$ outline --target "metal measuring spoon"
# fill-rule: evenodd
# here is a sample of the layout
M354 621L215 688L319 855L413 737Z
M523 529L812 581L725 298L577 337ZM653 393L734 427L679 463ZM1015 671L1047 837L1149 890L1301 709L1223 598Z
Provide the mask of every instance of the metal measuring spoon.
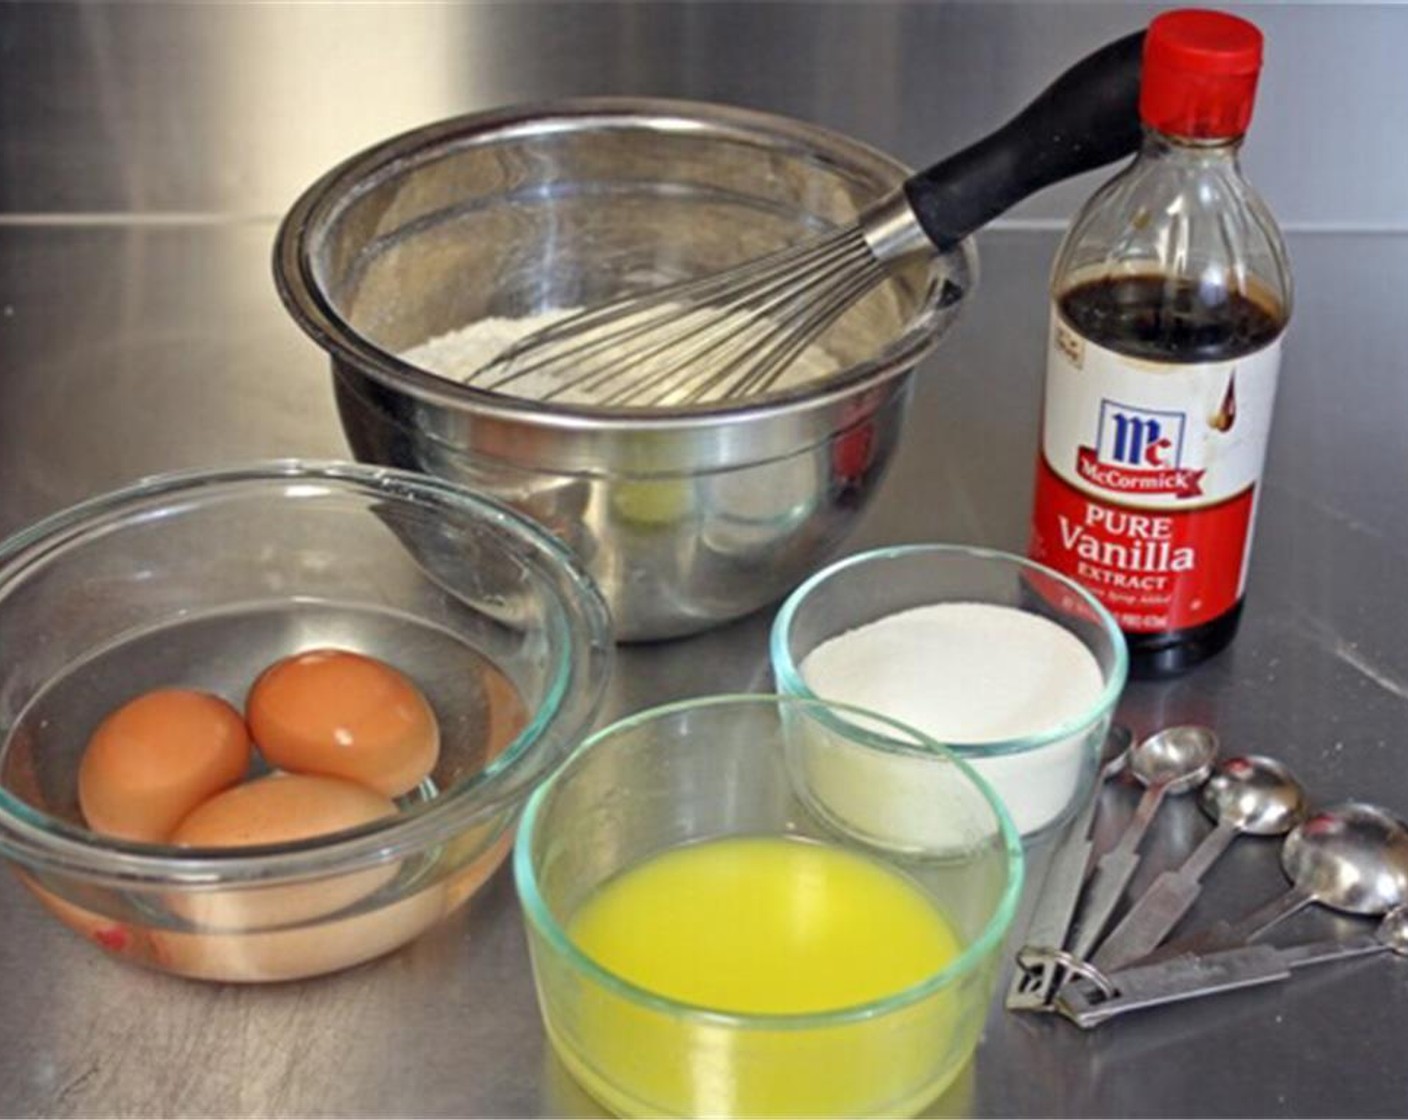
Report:
M1373 935L1362 934L1343 939L1321 941L1281 948L1258 944L1220 950L1199 956L1184 956L1151 965L1143 965L1106 975L1087 968L1088 978L1066 986L1057 998L1057 1011L1087 1030L1126 1012L1287 979L1296 968L1385 952L1408 957L1408 906L1399 906L1388 913Z
M1212 729L1191 724L1162 730L1130 748L1126 767L1146 788L1131 820L1115 846L1098 860L1078 920L1076 936L1072 951L1076 958L1086 959L1097 944L1139 862L1137 850L1166 795L1185 793L1200 786L1209 775L1218 750L1218 740Z
M1106 972L1118 969L1151 953L1179 922L1199 896L1202 878L1238 835L1271 836L1285 834L1304 819L1309 809L1305 790L1289 770L1277 761L1260 756L1230 758L1218 764L1200 792L1201 808L1218 823L1179 867L1162 873L1144 893L1091 958L1096 967Z
M1207 930L1166 946L1155 955L1160 959L1180 953L1204 953L1214 949L1242 946L1313 903L1351 914L1376 916L1408 903L1408 827L1384 809L1363 802L1349 802L1318 812L1289 832L1282 850L1281 864L1293 887L1235 923L1218 922Z
M1101 763L1094 794L1069 823L1052 853L1045 878L1026 932L1025 946L1060 950L1065 945L1082 885L1087 872L1093 846L1092 833L1104 783L1125 768L1133 734L1127 727L1116 723L1109 730L1102 746ZM1019 960L1004 1004L1010 1010L1051 1011L1051 997L1062 969L1053 958L1028 966Z

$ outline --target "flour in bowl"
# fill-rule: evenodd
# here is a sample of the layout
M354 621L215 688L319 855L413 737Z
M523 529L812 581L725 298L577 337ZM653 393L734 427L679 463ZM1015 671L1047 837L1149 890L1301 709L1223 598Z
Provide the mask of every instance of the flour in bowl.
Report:
M584 309L576 307L542 312L521 318L491 317L432 338L400 354L402 360L447 379L464 383L518 341ZM576 386L563 390L561 380L554 374L531 372L494 391L527 400L550 400L565 404L603 404L600 391ZM793 388L839 370L841 364L822 348L812 346L789 365L769 391ZM701 403L720 400L727 395L722 389L716 389L701 396ZM653 374L648 360L632 376L647 379ZM740 323L758 323L757 317L741 312L734 313ZM690 313L680 304L681 317ZM658 403L671 404L673 399Z

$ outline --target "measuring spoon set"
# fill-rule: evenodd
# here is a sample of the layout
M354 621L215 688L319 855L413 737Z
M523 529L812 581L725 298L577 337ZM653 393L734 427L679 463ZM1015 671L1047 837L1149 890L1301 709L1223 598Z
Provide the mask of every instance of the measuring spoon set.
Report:
M1053 851L1005 1004L1010 1010L1056 1012L1087 1029L1127 1012L1287 979L1297 968L1386 951L1408 957L1408 827L1383 808L1352 801L1311 814L1304 788L1284 765L1259 755L1218 760L1218 737L1207 727L1189 725L1164 729L1139 742L1117 725L1107 738L1098 784L1127 772L1145 788L1131 819L1111 848L1097 853L1093 835L1098 793L1069 824ZM1291 889L1236 921L1220 921L1195 934L1165 943L1200 894L1203 877L1240 835L1285 836L1280 859ZM1160 874L1111 929L1112 920L1140 861L1139 849L1166 797L1194 792L1215 826L1180 865ZM1254 942L1281 922L1314 903L1348 914L1382 917L1377 933L1280 948Z

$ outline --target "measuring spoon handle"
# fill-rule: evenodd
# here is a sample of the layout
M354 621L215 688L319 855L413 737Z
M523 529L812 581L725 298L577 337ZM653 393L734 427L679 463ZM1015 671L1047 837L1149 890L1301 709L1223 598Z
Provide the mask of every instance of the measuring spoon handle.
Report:
M1359 934L1344 939L1324 940L1286 947L1277 950L1288 967L1293 969L1363 956L1390 950L1391 946L1372 934Z
M1092 845L1088 835L1095 811L1095 800L1072 821L1053 854L1026 935L1026 945L1059 950L1064 947L1074 915ZM1048 1010L1059 968L1053 961L1035 972L1019 965L1015 972L1006 999L1006 1007L1015 1010Z
M1113 851L1126 850L1132 852L1138 848L1152 823L1164 799L1169 787L1167 782L1147 787L1136 806L1134 813L1115 847Z
M1234 922L1220 920L1204 929L1168 943L1139 959L1140 965L1151 965L1183 956L1205 954L1219 950L1242 947L1315 901L1313 896L1297 888L1293 888Z
M1078 916L1072 952L1080 959L1088 959L1098 943L1139 863L1140 857L1134 852L1117 847L1101 858L1088 885L1085 901Z
M1300 911L1315 901L1313 895L1299 888L1292 888L1230 925L1222 932L1216 947L1237 947L1252 941Z
M1075 940L1071 950L1077 958L1088 959L1114 914L1120 900L1140 861L1137 849L1163 800L1168 785L1162 784L1148 787L1139 801L1132 819L1115 847L1101 857L1088 884L1084 903L1078 916Z
M1178 869L1179 873L1196 882L1202 879L1240 833L1237 827L1220 821L1213 830L1208 833Z
M1046 873L1025 937L1026 946L1059 950L1064 948L1070 933L1082 885L1091 865L1094 823L1098 813L1105 782L1122 768L1131 736L1126 728L1115 724L1108 732L1106 751L1110 756L1100 769L1094 794L1069 823L1051 854ZM1005 1002L1010 1010L1050 1011L1052 993L1063 970L1057 962L1049 960L1037 969L1019 963L1014 973Z
M1067 986L1057 998L1058 1011L1087 1029L1126 1012L1287 979L1294 969L1375 954L1391 948L1373 935L1362 934L1343 939L1319 941L1280 949L1262 945L1250 945L1198 956L1188 956L1107 974L1106 978L1115 989L1115 995L1106 995L1094 982L1085 979Z
M1201 892L1201 878L1237 835L1236 828L1219 824L1199 845L1178 869L1163 872L1137 901L1100 947L1091 962L1104 971L1119 969L1151 953L1175 927L1191 907Z
M1056 997L1056 1010L1083 1028L1093 1028L1120 1014L1155 1006L1287 979L1291 974L1289 967L1270 946L1254 945L1206 956L1183 956L1157 964L1128 969L1106 976L1115 991L1107 993L1089 979L1067 984Z
M1097 968L1107 972L1119 969L1146 956L1153 951L1189 910L1202 890L1200 882L1177 871L1166 871L1157 878L1100 946L1091 961Z

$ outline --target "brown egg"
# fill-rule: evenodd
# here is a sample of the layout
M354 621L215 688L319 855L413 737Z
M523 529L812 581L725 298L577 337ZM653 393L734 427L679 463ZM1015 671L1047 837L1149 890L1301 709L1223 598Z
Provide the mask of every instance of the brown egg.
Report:
M285 843L320 836L353 828L396 813L396 806L388 798L354 782L326 776L274 773L228 789L198 806L183 819L172 835L174 845L196 847L231 847Z
M288 843L354 828L397 813L396 806L387 797L347 780L325 776L274 773L224 791L196 808L173 833L171 841L178 846L223 848ZM190 892L171 903L191 922L202 929L241 932L290 926L344 910L380 888L397 873L399 862L377 865L326 878L276 886Z
M270 764L288 771L347 778L393 798L409 792L429 775L439 755L439 732L434 713L421 691L399 671L376 659L348 651L325 649L304 652L277 662L262 673L249 693L246 709L254 740Z
M280 981L326 974L381 956L414 939L437 922L447 912L443 886L437 883L379 909L288 929L225 934L162 931L153 933L154 956L159 966L182 975L211 980L248 983Z
M217 696L192 690L164 689L144 693L108 715L94 731L77 771L79 804L88 825L93 831L125 839L148 842L165 842L178 824L201 802L238 782L245 774L251 758L250 736L238 711Z

